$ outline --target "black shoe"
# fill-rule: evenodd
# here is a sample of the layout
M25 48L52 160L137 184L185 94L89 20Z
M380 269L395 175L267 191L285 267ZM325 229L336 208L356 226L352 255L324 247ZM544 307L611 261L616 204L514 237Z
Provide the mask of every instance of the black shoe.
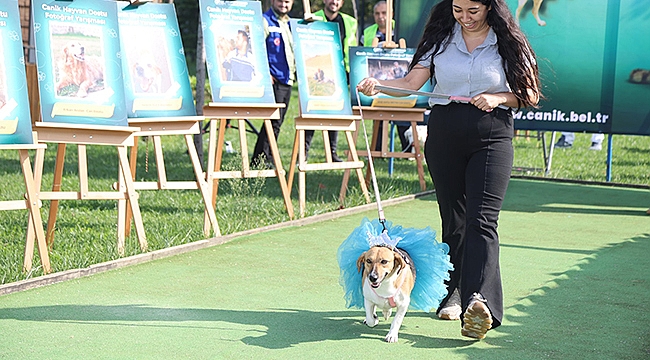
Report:
M572 146L573 145L565 140L565 136L561 136L554 146L556 148L571 148Z
M336 153L337 152L332 152L332 161L335 162L342 162L342 161L338 156Z

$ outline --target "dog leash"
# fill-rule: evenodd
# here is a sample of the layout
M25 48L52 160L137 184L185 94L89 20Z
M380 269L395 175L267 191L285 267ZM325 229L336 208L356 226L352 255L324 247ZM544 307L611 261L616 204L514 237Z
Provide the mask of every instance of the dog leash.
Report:
M359 90L355 88L355 92L359 109L367 152L369 167L371 174L373 186L374 191L377 205L378 213L378 221L382 224L383 230L382 232L387 233L386 224L385 226L386 221L383 209L381 202L379 190L372 157L366 129L365 124L361 103L359 95Z

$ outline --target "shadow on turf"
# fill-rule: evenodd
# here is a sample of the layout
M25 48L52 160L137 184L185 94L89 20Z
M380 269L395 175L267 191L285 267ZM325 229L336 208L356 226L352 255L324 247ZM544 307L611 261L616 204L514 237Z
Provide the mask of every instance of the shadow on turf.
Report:
M553 213L566 213L606 215L637 216L643 218L647 218L645 211L648 206L648 197L639 194L648 194L632 191L628 188L585 185L572 183L563 183L552 181L511 180L503 205L502 210L508 211L534 213L538 212ZM435 195L429 197L425 197L417 200L433 202L432 206L437 207ZM634 210L629 208L639 208L644 210Z
M374 328L369 328L360 321L358 314L349 312L324 312L289 309L275 309L267 311L251 311L189 308L184 309L152 307L144 305L116 305L112 306L94 305L54 305L45 306L3 309L0 313L0 319L10 319L22 321L33 321L108 326L134 326L187 329L214 329L215 338L222 338L223 332L241 332L256 334L239 339L245 344L270 349L288 348L303 343L310 343L331 340L369 340L375 343L381 343L390 326L390 322L383 322ZM423 348L460 348L471 345L473 341L460 338L456 339L434 338L408 334L408 326L403 326L400 336L400 342ZM236 324L267 328L265 330L251 329L242 330L239 326L228 327L222 323ZM431 314L413 313L407 316L431 317ZM211 324L199 324L204 321Z
M503 325L495 331L498 335L489 333L484 342L494 346L489 348L469 348L458 350L470 358L497 359L535 359L546 358L569 359L630 359L647 358L650 353L650 331L647 326L650 304L645 300L650 292L650 263L646 260L650 250L650 232L622 242L613 244L588 254L570 269L562 273L552 274L555 278L547 284L533 291L530 295L521 298L507 310Z

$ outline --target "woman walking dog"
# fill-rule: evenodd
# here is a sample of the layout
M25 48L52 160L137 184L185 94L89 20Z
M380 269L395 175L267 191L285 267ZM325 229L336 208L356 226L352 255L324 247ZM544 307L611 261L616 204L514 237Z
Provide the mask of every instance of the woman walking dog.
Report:
M368 96L378 94L375 84L417 90L427 81L432 80L435 84L434 93L439 94L470 97L469 103L452 102L447 99L430 98L431 111L425 152L430 174L434 183L442 221L442 240L450 246L450 257L455 269L447 283L449 292L436 313L440 318L455 320L462 318L462 335L482 340L489 329L499 327L503 316L503 300L499 261L498 218L509 181L513 159L512 139L514 135L512 109L536 106L540 97L538 69L535 54L507 6L504 0L444 0L433 8L406 77L388 81L366 78L357 85L358 90Z

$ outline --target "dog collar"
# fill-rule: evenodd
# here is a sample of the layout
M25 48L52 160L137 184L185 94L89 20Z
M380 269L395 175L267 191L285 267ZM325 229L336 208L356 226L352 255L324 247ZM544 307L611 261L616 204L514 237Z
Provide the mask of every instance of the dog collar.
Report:
M392 296L386 297L379 295L376 291L371 285L370 288L375 294L375 295L379 297L387 300L392 308L394 308L397 306L395 301L394 298L396 296L400 293L401 289L401 287L405 279L405 277L403 273L400 277L399 282L395 285L397 290L396 291Z

